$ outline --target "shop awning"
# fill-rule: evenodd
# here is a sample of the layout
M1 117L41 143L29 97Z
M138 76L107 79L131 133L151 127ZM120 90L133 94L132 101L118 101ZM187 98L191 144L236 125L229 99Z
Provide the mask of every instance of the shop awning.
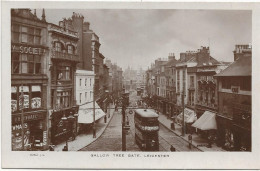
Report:
M78 123L87 124L93 123L93 102L89 103L88 103L79 107L79 110L78 115L79 113L78 119ZM95 101L95 120L97 120L104 116L105 116L105 114L97 103Z
M217 125L215 117L216 117L216 114L212 112L208 111L205 111L203 115L193 124L192 125L192 126L202 130L206 130L217 129Z
M195 112L193 110L186 108L184 110L184 120L186 123L190 123L194 122L197 118ZM180 124L182 124L183 120L183 113L182 113L178 115L177 118L177 122Z

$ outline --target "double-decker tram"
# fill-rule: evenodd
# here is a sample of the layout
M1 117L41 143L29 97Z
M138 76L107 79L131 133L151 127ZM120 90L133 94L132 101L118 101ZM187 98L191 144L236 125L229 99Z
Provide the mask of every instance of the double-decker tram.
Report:
M134 117L135 125L135 139L137 144L142 151L159 151L159 142L158 135L159 127L158 114L157 114L151 110L147 109L137 109L136 108Z

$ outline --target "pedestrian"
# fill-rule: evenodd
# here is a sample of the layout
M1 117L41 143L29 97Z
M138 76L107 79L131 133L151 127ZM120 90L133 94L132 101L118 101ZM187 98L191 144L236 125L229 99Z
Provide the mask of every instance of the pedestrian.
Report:
M192 136L191 133L188 137L189 143L189 147L191 150L192 144Z
M176 151L176 150L171 144L170 151L172 152Z

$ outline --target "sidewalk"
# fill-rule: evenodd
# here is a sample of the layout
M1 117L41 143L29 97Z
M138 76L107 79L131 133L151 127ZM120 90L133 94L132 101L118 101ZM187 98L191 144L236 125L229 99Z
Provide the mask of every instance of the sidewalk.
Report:
M207 140L202 138L198 135L196 134L192 134L192 144L201 150L204 151L210 152L215 151L226 151L219 147L215 145L217 144L212 144L212 146L211 148L207 148L207 147L203 145L207 145ZM188 135L190 134L185 134L185 137L181 136L182 132L182 129L180 125L176 124L175 125L175 130L172 130L171 127L172 120L169 119L164 115L160 113L159 116L159 122L162 124L177 135L179 136L188 142ZM202 146L200 146L201 144Z
M100 118L97 122L96 120L96 138L93 138L92 130L87 133L83 134L79 134L74 141L68 141L68 151L77 151L88 145L93 142L100 137L105 130L108 125L114 114L114 106L112 103L110 106L110 118L107 117L107 123L104 123L104 117ZM62 151L62 150L66 144L66 142L64 142L59 144L54 147L54 151Z

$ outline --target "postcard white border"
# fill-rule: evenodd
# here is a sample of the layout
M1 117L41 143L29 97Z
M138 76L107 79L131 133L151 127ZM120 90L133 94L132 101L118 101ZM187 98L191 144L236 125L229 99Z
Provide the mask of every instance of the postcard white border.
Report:
M260 131L259 116L258 112L260 108L260 95L259 91L260 85L259 73L260 59L260 38L259 34L260 30L260 3L232 2L225 3L217 2L204 2L200 3L188 2L181 3L177 2L155 2L141 3L137 2L133 3L125 2L39 2L32 1L28 2L8 2L6 1L2 3L2 91L2 165L3 168L85 168L91 169L98 168L103 169L107 168L114 169L122 168L129 169L218 169L255 169L260 168L260 157L259 153L260 141L259 137ZM202 152L198 153L194 152L189 152L167 153L163 152L155 153L133 152L79 152L37 152L38 156L30 156L31 152L17 152L11 151L11 129L10 90L11 83L10 66L10 8L29 8L76 9L128 9L188 9L233 10L252 10L253 30L252 36L253 54L253 68L252 72L253 76L252 99L253 103L252 108L252 113L253 117L252 122L252 152ZM141 154L143 157L114 157L113 154ZM171 157L144 157L147 154L166 154ZM91 157L91 154L109 154L111 157Z

